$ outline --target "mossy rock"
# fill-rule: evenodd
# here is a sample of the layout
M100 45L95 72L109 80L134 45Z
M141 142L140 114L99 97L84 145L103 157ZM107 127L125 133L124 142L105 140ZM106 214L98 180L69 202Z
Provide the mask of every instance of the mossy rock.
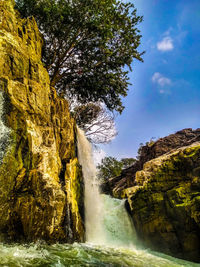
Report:
M135 225L137 233L146 246L150 247L157 250L174 256L193 261L200 262L200 189L199 185L200 181L199 171L200 161L200 143L197 142L189 146L181 148L150 161L144 164L143 170L137 173L136 178L141 182L139 186L131 188L125 190L129 203L131 216Z

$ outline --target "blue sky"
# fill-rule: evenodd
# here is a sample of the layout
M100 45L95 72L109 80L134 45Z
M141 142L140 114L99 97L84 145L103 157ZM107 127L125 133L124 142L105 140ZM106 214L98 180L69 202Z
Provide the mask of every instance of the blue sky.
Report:
M200 128L200 0L132 0L138 11L138 15L144 15L144 21L139 27L143 36L141 42L140 51L145 50L144 63L137 62L133 62L133 72L129 74L132 85L129 89L129 94L123 101L125 109L122 115L117 117L116 122L116 126L119 133L117 137L109 144L101 146L107 156L113 156L119 158L136 156L138 148L140 143L144 143L152 138L159 138L184 128Z

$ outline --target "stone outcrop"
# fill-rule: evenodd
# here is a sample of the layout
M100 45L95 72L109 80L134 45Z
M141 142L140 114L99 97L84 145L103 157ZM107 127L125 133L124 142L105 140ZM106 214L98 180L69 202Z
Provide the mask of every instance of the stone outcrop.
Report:
M173 150L181 147L190 145L196 142L200 141L200 128L195 130L194 130L190 128L186 128L168 136L161 138L154 142L152 141L148 142L147 145L141 147L141 149L139 159L142 168L144 163L150 160L158 157Z
M103 191L115 197L122 198L127 198L126 206L134 223L139 238L145 246L168 254L177 257L193 261L200 262L200 129L194 130L189 128L147 144L140 149L139 158L135 164L127 169L123 170L120 176L110 178L107 182L103 184Z
M141 147L139 153L139 158L134 165L122 171L121 175L111 178L105 183L102 186L103 191L112 195L115 197L123 198L125 196L123 190L136 184L135 179L136 172L142 170L145 163L164 154L181 147L190 145L195 142L200 141L200 129L192 130L191 128L187 128L170 135L166 137L161 138L154 142L152 141Z
M2 238L9 240L20 240L31 241L42 239L52 242L61 241L67 242L78 241L83 241L84 236L83 215L83 187L82 174L77 157L75 134L76 129L74 121L70 116L67 101L58 97L54 89L50 87L49 76L41 61L41 52L43 40L39 32L34 18L21 19L14 9L14 4L12 0L0 0L0 89L1 121L0 140L1 154L0 177L0 231Z
M124 193L128 198L129 210L135 226L138 236L146 246L165 253L188 260L200 262L200 141L188 146L180 148L149 161L145 163L141 171L136 172L135 179L135 186L126 189Z

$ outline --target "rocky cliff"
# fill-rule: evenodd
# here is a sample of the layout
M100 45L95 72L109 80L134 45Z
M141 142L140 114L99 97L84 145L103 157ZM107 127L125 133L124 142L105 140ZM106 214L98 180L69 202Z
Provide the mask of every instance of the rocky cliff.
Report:
M189 146L183 147L163 155L145 163L142 170L137 172L135 178L135 186L126 189L125 194L128 198L129 210L139 237L146 246L165 253L188 260L200 262L200 141Z
M1 164L0 169L0 229L1 237L10 240L20 240L33 241L39 239L43 239L51 242L60 241L70 242L83 240L84 236L83 217L83 185L81 169L77 159L75 134L76 130L74 120L70 117L67 101L58 97L54 89L50 87L49 76L41 61L42 37L39 32L34 18L21 19L14 9L14 4L12 0L0 0L0 7L0 122L1 126L0 133Z
M102 186L103 191L109 193L115 197L124 198L124 189L136 185L135 176L138 171L142 170L145 163L151 160L169 152L184 146L188 146L195 142L200 141L200 129L192 130L191 128L187 128L165 137L161 138L154 142L153 141L149 142L145 145L140 148L138 159L132 166L122 171L121 175L111 178L105 183Z
M182 130L153 142L149 143L141 148L138 161L132 166L122 171L121 175L108 180L103 189L115 197L124 198L128 199L126 205L133 221L139 238L145 246L174 256L193 261L200 262L200 129L195 130L189 129Z

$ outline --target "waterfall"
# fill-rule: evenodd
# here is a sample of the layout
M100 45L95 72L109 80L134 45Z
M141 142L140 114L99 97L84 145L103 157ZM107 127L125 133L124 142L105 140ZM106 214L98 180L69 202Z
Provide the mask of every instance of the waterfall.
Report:
M0 91L0 163L2 163L3 158L9 143L9 138L10 130L4 123L4 96L2 91Z
M86 237L86 241L98 244L103 242L104 238L102 223L102 215L103 209L102 202L99 190L99 186L98 181L96 178L96 168L93 162L92 151L92 147L85 136L84 132L80 129L77 130L78 148L78 156L80 164L81 164L84 178L84 182L85 188L84 193L85 201L84 199L85 211L85 215Z
M124 200L115 199L105 195L101 195L98 188L98 182L96 176L96 169L93 163L91 146L85 137L82 131L78 129L78 152L79 160L82 166L85 184L85 202L86 224L86 235L87 243L61 244L57 243L52 245L40 241L28 244L18 243L6 244L0 243L0 266L58 266L56 267L67 266L76 267L99 266L104 267L113 266L134 267L132 266L147 267L199 267L198 263L188 262L178 259L156 252L152 252L148 250L139 249L134 247L135 241L134 229L131 224L129 217L124 207ZM0 146L9 139L9 130L4 124L4 117L3 104L4 100L2 92L0 95Z
M92 147L85 136L83 130L77 129L78 149L78 155L79 161L82 166L85 188L84 194L85 200L85 214L86 236L86 242L93 243L98 245L119 246L134 246L135 239L135 235L134 228L124 206L124 200L115 199L103 194L101 196L99 189L99 182L97 178L96 172L96 168L94 164L92 153Z
M135 248L136 242L137 244L137 239L135 229L133 224L126 210L125 205L125 200L116 199L111 197L107 195L102 195L103 205L104 209L103 216L103 226L105 237L105 244L112 247L126 247Z

